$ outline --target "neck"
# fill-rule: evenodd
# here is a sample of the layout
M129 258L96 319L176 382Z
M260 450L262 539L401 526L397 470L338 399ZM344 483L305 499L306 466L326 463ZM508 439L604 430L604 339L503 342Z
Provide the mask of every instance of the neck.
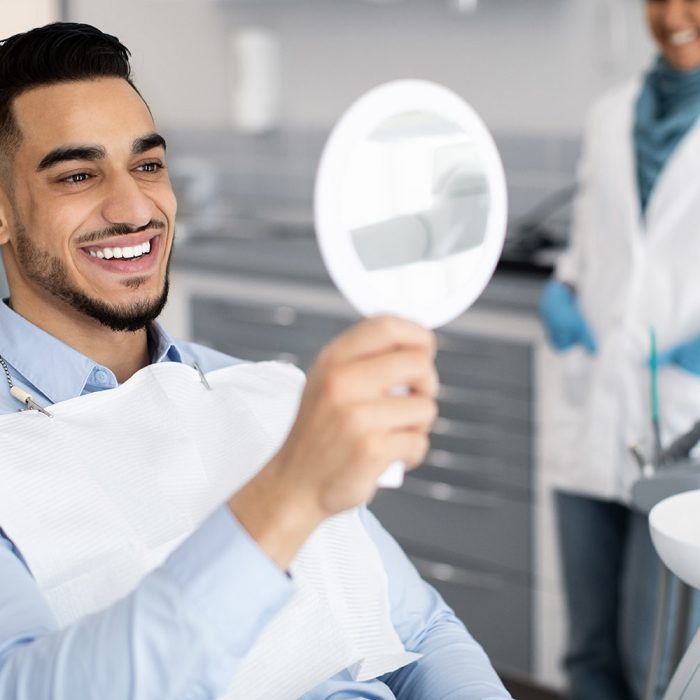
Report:
M19 295L11 295L10 300L11 308L24 318L62 342L112 371L120 384L124 382L140 369L150 364L147 332L145 328L137 331L115 331L101 324L97 321L73 309L66 304L53 298L51 306L26 299Z

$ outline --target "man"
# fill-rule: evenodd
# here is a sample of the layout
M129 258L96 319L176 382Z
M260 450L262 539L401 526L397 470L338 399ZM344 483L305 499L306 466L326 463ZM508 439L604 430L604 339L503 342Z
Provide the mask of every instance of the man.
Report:
M323 349L309 375L295 422L278 451L235 494L220 493L220 505L125 597L70 624L60 625L30 570L30 554L14 539L1 511L0 570L0 696L7 699L214 698L225 693L247 653L275 617L283 613L295 589L293 563L304 543L334 515L368 502L386 465L400 458L411 468L422 460L435 410L434 340L429 332L400 319L381 318L359 324ZM137 371L170 363L196 364L207 373L238 361L194 344L173 342L155 321L165 302L176 205L165 165L165 141L157 134L149 109L131 82L127 50L114 38L86 25L55 24L7 39L0 47L0 240L11 296L0 305L0 354L7 387L0 390L0 407L6 415L19 409L16 389L29 393L36 405L46 408L82 396L85 403L109 389L120 392ZM306 693L305 698L509 698L484 654L433 589L423 583L398 546L362 506L358 515L380 557L387 576L391 622L406 650L423 656L380 677L361 681L347 668ZM110 426L96 423L91 430L104 432L104 453L125 449L109 442ZM407 396L392 396L394 386L409 386ZM290 633L313 634L301 625Z

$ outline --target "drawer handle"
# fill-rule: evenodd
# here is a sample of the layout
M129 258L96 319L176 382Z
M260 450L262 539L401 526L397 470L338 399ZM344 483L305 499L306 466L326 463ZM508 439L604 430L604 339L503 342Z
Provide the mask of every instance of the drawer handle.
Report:
M292 364L298 366L300 365L300 359L298 355L293 353L285 352L281 352L283 353L278 353L274 356L274 360L279 362Z
M481 490L475 491L441 482L425 480L406 476L402 490L413 495L455 505L464 505L474 508L498 508L504 504L504 500L493 492L488 492Z
M449 437L460 438L467 432L481 431L487 428L493 433L494 424L497 428L501 422L505 421L509 423L519 421L520 417L500 411L490 411L484 410L477 416L471 416L466 415L459 419L440 417L437 418L432 428L433 434ZM523 418L521 422L526 423L527 419Z
M279 306L274 309L273 316L275 324L279 326L291 326L297 321L297 311L293 308L289 306Z
M503 401L502 395L496 392L477 388L466 388L462 386L451 385L443 381L439 389L438 398L450 402L482 405L495 403Z
M452 419L442 417L438 417L435 421L432 427L432 431L434 434L450 436L456 437L460 437L464 429L464 423L456 421Z
M471 455L462 455L458 456L446 450L435 449L431 449L428 453L424 462L424 465L459 474L480 474L495 475L504 474L506 470L502 461L491 456ZM478 463L479 466L473 466Z
M491 591L503 588L503 578L497 575L473 572L447 563L430 561L419 557L411 556L412 561L421 575L428 579L472 589L479 589Z

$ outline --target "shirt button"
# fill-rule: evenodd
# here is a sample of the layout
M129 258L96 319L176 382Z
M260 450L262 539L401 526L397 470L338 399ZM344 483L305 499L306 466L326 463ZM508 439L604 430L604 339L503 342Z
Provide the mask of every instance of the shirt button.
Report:
M98 384L106 384L108 380L108 376L106 372L103 370L97 370L95 374L95 378Z

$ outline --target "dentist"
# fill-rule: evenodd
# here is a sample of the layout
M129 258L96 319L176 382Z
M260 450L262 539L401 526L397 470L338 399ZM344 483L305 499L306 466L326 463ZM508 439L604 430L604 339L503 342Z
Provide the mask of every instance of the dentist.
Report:
M560 377L552 403L551 453L558 470L557 515L569 620L569 636L565 664L573 700L624 700L642 697L650 652L657 593L657 564L645 516L630 508L630 486L640 473L628 449L634 444L651 457L653 447L649 390L650 330L654 330L661 355L659 381L662 438L666 445L700 419L700 142L700 3L696 0L646 0L647 22L660 53L644 76L603 96L591 109L586 125L570 245L543 293L540 312L551 343L560 356L549 368Z

